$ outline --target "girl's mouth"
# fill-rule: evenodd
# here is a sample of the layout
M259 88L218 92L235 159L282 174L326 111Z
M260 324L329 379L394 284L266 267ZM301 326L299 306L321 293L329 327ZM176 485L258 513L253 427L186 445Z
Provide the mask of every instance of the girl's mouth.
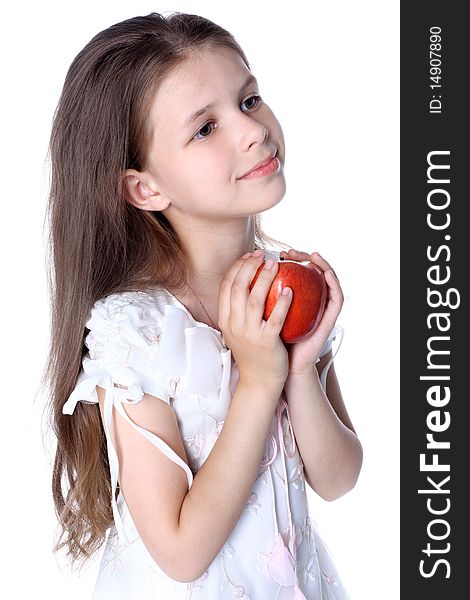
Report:
M239 179L250 179L256 177L264 176L278 171L280 167L280 162L277 156L273 156L269 161L254 169L243 176Z

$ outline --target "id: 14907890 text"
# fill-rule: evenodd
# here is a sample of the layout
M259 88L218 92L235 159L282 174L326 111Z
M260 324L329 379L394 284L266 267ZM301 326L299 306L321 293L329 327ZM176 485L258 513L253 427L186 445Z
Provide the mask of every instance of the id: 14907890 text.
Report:
M442 88L441 82L442 76L442 56L441 52L442 48L441 27L437 26L432 26L429 31L429 66L430 88L432 92L432 97L429 104L429 112L432 114L441 114L442 110L442 94L440 93Z

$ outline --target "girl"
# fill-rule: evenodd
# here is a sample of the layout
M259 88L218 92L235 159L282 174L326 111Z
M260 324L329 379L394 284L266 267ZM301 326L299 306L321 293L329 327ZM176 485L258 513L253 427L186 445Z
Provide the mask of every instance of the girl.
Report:
M249 598L253 600L348 598L326 548L307 512L306 483L327 501L340 497L354 486L361 467L362 450L346 410L332 363L331 342L340 331L335 324L343 303L342 289L330 265L317 253L268 249L277 242L261 231L258 214L279 203L285 192L284 166L285 150L281 127L262 96L243 52L229 32L200 16L177 13L167 17L154 13L116 24L95 36L76 57L68 72L54 120L50 146L52 166L50 202L52 333L47 371L51 387L51 413L57 444L52 489L61 531L55 550L65 547L73 561L89 558L106 541L93 599L204 599ZM328 305L318 329L308 339L285 347L279 335L293 295L286 287L268 321L262 320L264 303L280 258L315 262L324 272L329 291ZM263 261L265 266L250 294L249 284Z

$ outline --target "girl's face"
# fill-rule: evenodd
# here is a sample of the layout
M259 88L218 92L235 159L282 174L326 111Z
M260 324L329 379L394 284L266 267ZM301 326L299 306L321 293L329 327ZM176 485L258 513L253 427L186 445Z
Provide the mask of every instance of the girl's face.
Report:
M276 205L285 194L284 162L285 146L281 127L270 108L262 101L256 81L238 54L230 49L220 48L198 53L174 69L159 88L153 100L150 116L152 131L147 173L150 177L153 189L158 192L160 205L166 217L174 224L190 217L205 220L222 220L256 214ZM275 172L265 176L243 179L239 179L260 162L272 156L276 151L280 166ZM212 105L203 114L193 115L208 105Z

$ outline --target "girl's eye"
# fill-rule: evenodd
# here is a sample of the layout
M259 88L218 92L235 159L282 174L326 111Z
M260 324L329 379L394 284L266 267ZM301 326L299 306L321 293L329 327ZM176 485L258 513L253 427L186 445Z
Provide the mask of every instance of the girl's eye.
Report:
M211 133L213 128L216 127L216 123L213 121L209 121L194 135L194 139L200 139L208 137ZM261 95L253 95L248 98L241 104L250 104L247 108L248 110L252 110L258 106L262 101Z
M209 121L195 134L194 139L199 139L207 137L211 134L212 128L215 124L213 121ZM210 125L211 127L211 128L205 136L203 132L206 131L207 133L207 129ZM201 137L197 137L200 135L201 133Z
M253 95L248 98L241 104L245 104L248 103L253 100L255 100L254 104L253 104L250 106L248 106L249 111L250 110L254 108L260 104L262 100L261 96L256 94L254 95Z

